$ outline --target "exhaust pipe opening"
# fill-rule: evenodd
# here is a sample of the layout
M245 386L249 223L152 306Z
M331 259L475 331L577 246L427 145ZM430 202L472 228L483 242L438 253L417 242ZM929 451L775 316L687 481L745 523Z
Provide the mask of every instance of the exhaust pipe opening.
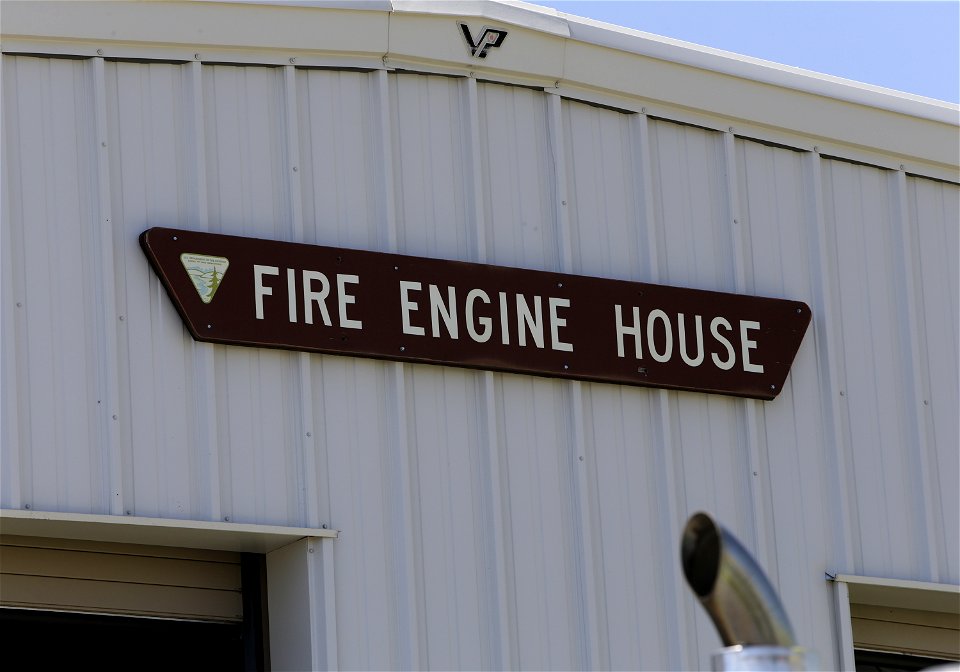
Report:
M712 593L719 571L719 563L721 552L720 532L709 517L703 513L694 515L688 522L683 534L681 555L683 568L687 581L698 597L704 597Z

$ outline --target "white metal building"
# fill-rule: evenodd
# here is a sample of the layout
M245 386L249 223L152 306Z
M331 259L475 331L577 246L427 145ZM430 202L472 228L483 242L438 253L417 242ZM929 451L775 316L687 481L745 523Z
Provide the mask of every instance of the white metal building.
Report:
M278 669L691 669L705 666L720 640L684 582L678 558L679 533L690 513L709 510L754 552L780 592L801 644L816 650L825 668L853 669L856 649L960 659L960 445L958 384L960 320L960 114L959 107L520 5L491 2L153 3L2 3L2 417L0 603L4 626L76 612L109 624L121 616L262 628L265 665ZM773 401L194 342L137 244L139 234L153 225L790 299L807 302L814 315L782 393ZM499 46L475 47L484 28L507 32Z

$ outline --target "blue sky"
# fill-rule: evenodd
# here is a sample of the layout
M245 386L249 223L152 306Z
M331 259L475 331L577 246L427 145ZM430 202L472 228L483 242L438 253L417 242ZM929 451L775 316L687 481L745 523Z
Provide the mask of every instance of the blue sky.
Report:
M955 103L960 102L960 3L956 0L925 2L897 2L861 1L829 2L693 0L682 1L592 0L531 0L536 4L552 7L560 11L798 67Z

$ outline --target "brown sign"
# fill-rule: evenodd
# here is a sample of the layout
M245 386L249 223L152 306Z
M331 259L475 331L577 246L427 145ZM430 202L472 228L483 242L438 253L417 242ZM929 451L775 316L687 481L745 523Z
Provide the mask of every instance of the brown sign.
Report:
M810 307L801 302L563 274L152 227L140 236L141 245L194 338L200 341L297 350L484 369L605 382L727 394L771 400L779 393L811 318Z

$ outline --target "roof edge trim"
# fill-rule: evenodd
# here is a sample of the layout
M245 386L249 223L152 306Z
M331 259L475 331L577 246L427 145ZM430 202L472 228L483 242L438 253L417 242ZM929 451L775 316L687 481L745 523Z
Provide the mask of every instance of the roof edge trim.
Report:
M105 542L113 542L266 553L305 537L337 538L337 530L270 525L99 514L88 514L10 509L0 509L0 534L53 538L80 539Z

